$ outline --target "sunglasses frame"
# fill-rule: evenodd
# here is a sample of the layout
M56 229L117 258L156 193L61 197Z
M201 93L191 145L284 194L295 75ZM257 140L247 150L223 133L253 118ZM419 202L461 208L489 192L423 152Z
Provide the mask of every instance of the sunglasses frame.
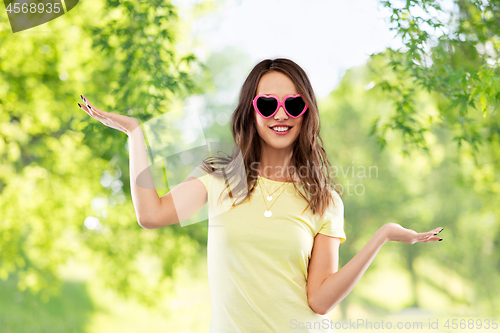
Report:
M275 115L278 111L281 106L282 106L287 115L293 118L299 118L307 111L308 107L306 103L304 110L297 116L294 116L290 114L287 110L285 106L285 101L290 97L296 98L297 97L303 97L299 94L293 95L293 94L285 96L283 100L281 101L277 96L273 95L259 94L253 100L253 104L254 108L259 114L261 116L266 119L271 117ZM275 98L278 102L277 108L276 109L270 116L266 117L258 110L257 105L257 100L261 97L271 97Z

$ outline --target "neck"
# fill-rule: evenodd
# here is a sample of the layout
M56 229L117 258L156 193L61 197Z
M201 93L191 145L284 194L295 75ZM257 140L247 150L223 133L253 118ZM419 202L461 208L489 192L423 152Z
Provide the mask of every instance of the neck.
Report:
M293 151L291 147L284 149L276 149L267 145L268 144L263 143L262 147L262 151L260 159L260 163L258 165L258 174L262 177L270 179L277 181L285 182L290 181L290 175L288 171L288 167L290 163Z

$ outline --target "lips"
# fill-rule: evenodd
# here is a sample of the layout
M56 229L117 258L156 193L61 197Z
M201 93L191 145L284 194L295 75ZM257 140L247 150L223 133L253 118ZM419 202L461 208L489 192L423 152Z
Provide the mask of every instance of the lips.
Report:
M293 126L283 125L274 125L269 128L275 133L279 135L283 135L289 133Z
M278 128L283 127L288 128L292 128L293 126L285 124L278 124L274 125L268 126L273 129L274 128Z

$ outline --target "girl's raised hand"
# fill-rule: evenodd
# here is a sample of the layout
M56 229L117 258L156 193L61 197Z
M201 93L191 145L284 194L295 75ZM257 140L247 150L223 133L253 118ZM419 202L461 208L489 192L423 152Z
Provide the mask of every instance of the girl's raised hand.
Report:
M88 114L93 118L97 119L102 123L107 126L121 131L129 135L136 127L140 126L139 121L133 118L126 116L114 113L103 111L91 105L87 98L81 94L80 96L84 103L82 104L78 103L78 106L84 110Z
M387 223L382 227L386 228L387 233L386 233L388 241L395 241L413 244L417 242L439 241L443 239L439 237L435 237L435 235L443 230L443 228L439 227L431 230L427 232L418 233L413 230L405 228L398 224L394 223Z

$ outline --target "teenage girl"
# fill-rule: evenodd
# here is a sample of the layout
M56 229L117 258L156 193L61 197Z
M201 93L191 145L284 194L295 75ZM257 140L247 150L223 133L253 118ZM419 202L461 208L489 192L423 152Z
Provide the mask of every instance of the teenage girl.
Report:
M246 199L225 212L209 218L208 251L208 270L212 314L210 328L211 333L233 332L334 332L332 324L327 314L349 294L369 266L384 243L394 241L410 244L442 240L435 235L444 229L439 227L420 234L395 223L388 223L378 229L363 248L342 268L338 270L339 246L346 238L344 231L344 207L337 187L329 172L331 166L327 158L319 132L320 122L316 99L310 82L304 70L291 60L280 58L260 62L252 70L241 88L238 105L232 116L231 127L235 145L239 148L246 172L248 189ZM206 160L182 183L160 198L153 187L137 186L137 176L149 167L143 133L138 121L130 117L97 109L82 95L84 104L78 105L93 118L128 135L130 159L131 192L138 223L144 228L151 229L163 227L184 221L208 203L215 203L220 196L212 190L223 185L223 179L210 172L210 162Z

